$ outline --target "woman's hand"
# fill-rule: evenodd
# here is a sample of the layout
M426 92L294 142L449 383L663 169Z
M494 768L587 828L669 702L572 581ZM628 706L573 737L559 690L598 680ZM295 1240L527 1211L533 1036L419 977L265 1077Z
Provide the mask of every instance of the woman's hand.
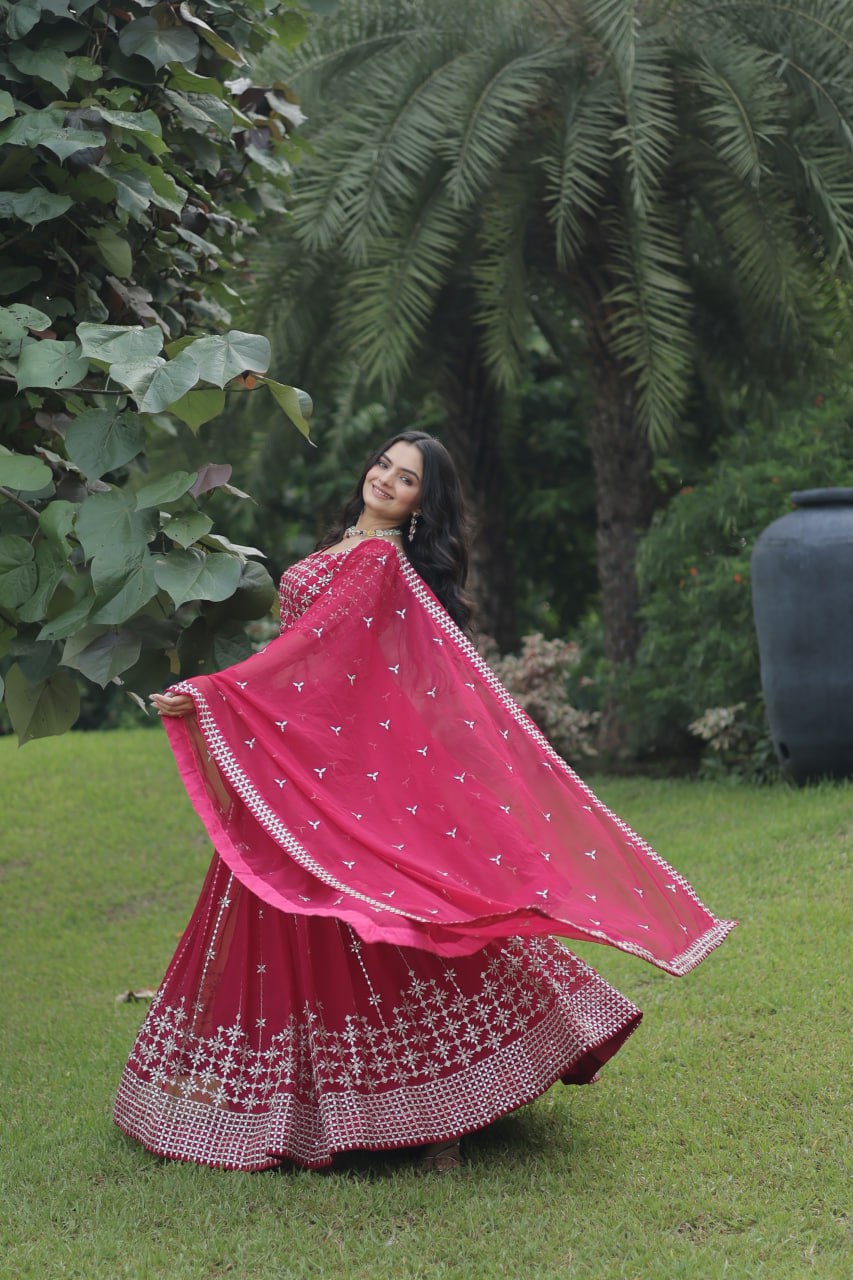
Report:
M156 711L162 716L181 718L193 714L195 709L193 699L187 694L154 694L149 698Z

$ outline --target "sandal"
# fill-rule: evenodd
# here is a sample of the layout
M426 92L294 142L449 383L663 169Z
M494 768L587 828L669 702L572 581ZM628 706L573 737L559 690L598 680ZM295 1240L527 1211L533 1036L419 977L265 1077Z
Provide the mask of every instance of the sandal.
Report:
M421 1167L428 1171L445 1173L460 1167L462 1163L462 1158L459 1138L430 1145L426 1148L420 1159Z

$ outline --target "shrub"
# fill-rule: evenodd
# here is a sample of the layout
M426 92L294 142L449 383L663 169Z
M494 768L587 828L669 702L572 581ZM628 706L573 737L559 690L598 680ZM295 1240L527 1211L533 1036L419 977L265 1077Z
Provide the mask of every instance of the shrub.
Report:
M853 465L853 412L848 404L831 406L820 397L812 411L788 416L776 427L755 423L725 442L707 473L676 494L641 542L639 561L645 631L636 666L622 692L633 718L637 753L686 750L706 744L706 758L761 777L768 773L769 747L761 695L759 661L751 607L750 556L757 537L768 524L790 510L792 490L849 484Z
M524 636L518 655L497 655L493 645L485 644L487 659L501 680L519 703L544 732L559 753L567 759L595 755L595 731L600 715L595 710L580 710L570 702L568 680L581 658L578 644L558 639L546 640L539 632Z
M128 0L121 6L29 0L0 6L0 141L3 145L0 221L0 692L20 741L65 730L77 720L80 704L76 674L103 688L118 682L138 694L249 651L241 628L215 606L226 600L238 621L265 613L275 596L274 585L251 553L214 533L206 506L215 490L245 496L228 484L231 466L211 462L158 474L150 465L162 434L185 440L224 409L227 395L266 394L305 433L308 397L266 375L272 355L267 337L230 328L246 235L266 209L284 211L290 163L297 145L288 136L302 116L287 86L257 87L240 71L272 39L288 47L306 30L305 14L272 0L187 5Z

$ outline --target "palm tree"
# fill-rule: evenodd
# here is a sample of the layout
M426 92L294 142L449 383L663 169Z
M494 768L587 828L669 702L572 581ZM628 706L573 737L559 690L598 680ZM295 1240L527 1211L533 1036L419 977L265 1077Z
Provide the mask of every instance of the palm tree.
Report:
M499 394L515 386L532 326L545 336L558 359L578 348L566 341L568 325L580 326L592 397L588 431L595 472L598 562L606 654L616 665L633 661L639 639L634 549L659 500L652 474L654 455L673 440L704 372L725 362L731 384L746 377L770 386L825 359L834 336L850 330L841 280L849 278L853 240L853 76L853 6L843 0L436 0L361 0L301 49L299 92L321 121L298 177L294 219L303 262L331 287L334 320L325 341L357 363L363 377L389 394L416 369L434 380L460 444L469 492L476 495L497 423ZM485 506L494 510L499 476L486 466Z

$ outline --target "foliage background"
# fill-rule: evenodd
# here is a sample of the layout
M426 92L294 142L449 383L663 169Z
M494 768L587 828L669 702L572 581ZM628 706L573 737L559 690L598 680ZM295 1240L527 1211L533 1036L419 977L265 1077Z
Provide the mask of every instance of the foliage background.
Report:
M90 0L28 0L0 5L4 43L0 66L0 301L0 692L20 741L66 729L79 714L78 675L102 687L120 682L137 696L164 687L175 675L227 664L250 652L242 623L268 611L275 586L254 552L216 533L207 509L217 488L246 499L229 481L232 468L202 453L188 471L192 436L237 394L264 393L305 434L310 401L302 392L266 376L272 355L267 337L232 328L247 237L261 212L284 213L290 165L298 149L289 136L303 115L286 83L255 87L246 73L250 57L272 41L291 49L307 32L306 13L331 4L284 5L260 0L231 4L98 4ZM163 437L173 441L172 467L151 466Z

